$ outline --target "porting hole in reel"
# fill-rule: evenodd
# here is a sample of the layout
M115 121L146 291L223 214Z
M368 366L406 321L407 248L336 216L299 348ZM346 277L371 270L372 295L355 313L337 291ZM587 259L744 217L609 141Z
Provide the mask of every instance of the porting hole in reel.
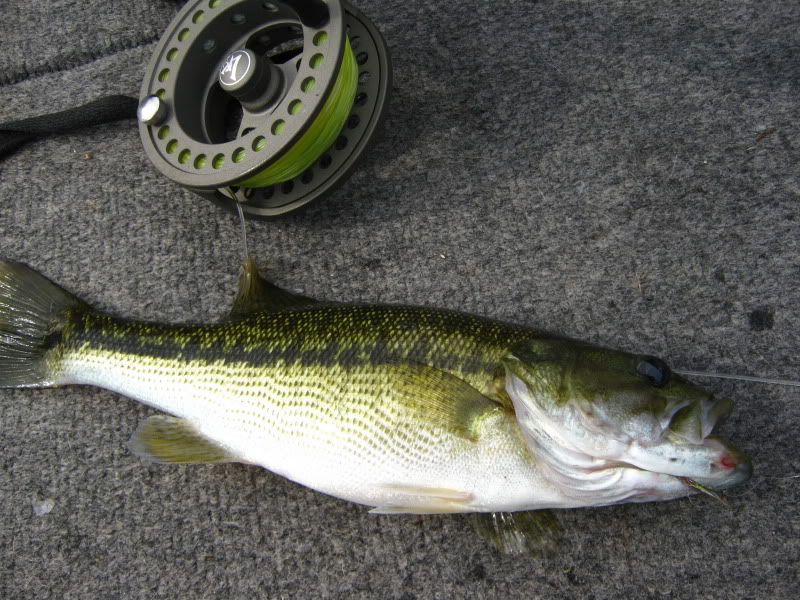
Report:
M159 170L178 183L230 209L229 193L233 187L247 217L266 217L285 214L329 193L349 176L382 122L390 85L390 62L385 43L374 25L347 2L314 0L262 2L258 0L205 0L186 3L158 44L142 88L141 101L153 110L139 111L151 118L140 119L140 131L147 154Z

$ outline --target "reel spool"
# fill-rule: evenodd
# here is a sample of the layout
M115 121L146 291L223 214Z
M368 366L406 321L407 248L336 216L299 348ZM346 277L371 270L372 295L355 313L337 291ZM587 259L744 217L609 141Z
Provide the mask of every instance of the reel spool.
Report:
M138 113L140 134L148 157L163 174L187 188L227 208L233 208L232 195L247 217L266 218L289 213L327 194L348 177L383 120L390 86L390 59L384 39L372 23L345 0L189 0L159 42L143 82Z

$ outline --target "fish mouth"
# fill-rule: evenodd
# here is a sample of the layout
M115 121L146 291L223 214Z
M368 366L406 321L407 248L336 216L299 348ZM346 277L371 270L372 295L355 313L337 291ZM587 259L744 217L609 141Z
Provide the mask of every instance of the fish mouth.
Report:
M722 424L732 411L733 405L731 401L725 398L717 398L713 395L693 400L687 399L670 407L663 417L664 434L673 439L682 439L689 443L700 444L713 433Z
M646 471L664 486L661 490L663 497L679 497L701 492L717 497L717 492L722 492L745 483L752 475L753 470L751 460L730 442L716 434L717 430L731 411L732 403L726 399L719 399L709 396L701 399L685 402L679 410L673 410L672 417L660 440L650 444L632 440L622 453L621 462L628 467ZM647 497L658 496L659 492L651 489Z
M717 430L732 411L733 404L729 399L710 396L701 400L689 403L674 414L664 435L665 439L676 449L681 450L686 459L683 466L689 468L689 472L674 475L686 485L688 491L708 493L721 492L745 483L752 475L752 464L749 458L729 441L717 435Z

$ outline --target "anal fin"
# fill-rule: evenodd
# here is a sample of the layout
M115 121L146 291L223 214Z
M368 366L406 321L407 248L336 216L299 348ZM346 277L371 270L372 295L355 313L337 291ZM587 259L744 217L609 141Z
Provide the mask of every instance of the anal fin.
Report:
M164 415L156 415L149 418L141 424L128 443L129 449L139 457L152 462L170 464L198 464L240 462L240 460L218 444L204 436L187 420Z
M554 514L548 510L538 511L486 513L477 513L470 515L470 520L477 533L503 554L514 555L528 554L538 558L552 557L561 544L563 532Z

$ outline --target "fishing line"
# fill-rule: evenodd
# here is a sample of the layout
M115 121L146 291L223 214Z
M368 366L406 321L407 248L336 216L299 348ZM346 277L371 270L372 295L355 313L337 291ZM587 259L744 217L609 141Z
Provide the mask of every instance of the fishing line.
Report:
M701 377L724 379L761 383L772 385L788 386L795 387L800 387L800 381L796 381L773 378L767 378L752 376L723 374L710 372L706 372L683 370L674 370L674 372L682 376Z
M239 216L242 239L243 261L246 262L250 256L248 245L248 240L247 236L246 223L243 211L240 203L237 202L236 205L238 216Z

